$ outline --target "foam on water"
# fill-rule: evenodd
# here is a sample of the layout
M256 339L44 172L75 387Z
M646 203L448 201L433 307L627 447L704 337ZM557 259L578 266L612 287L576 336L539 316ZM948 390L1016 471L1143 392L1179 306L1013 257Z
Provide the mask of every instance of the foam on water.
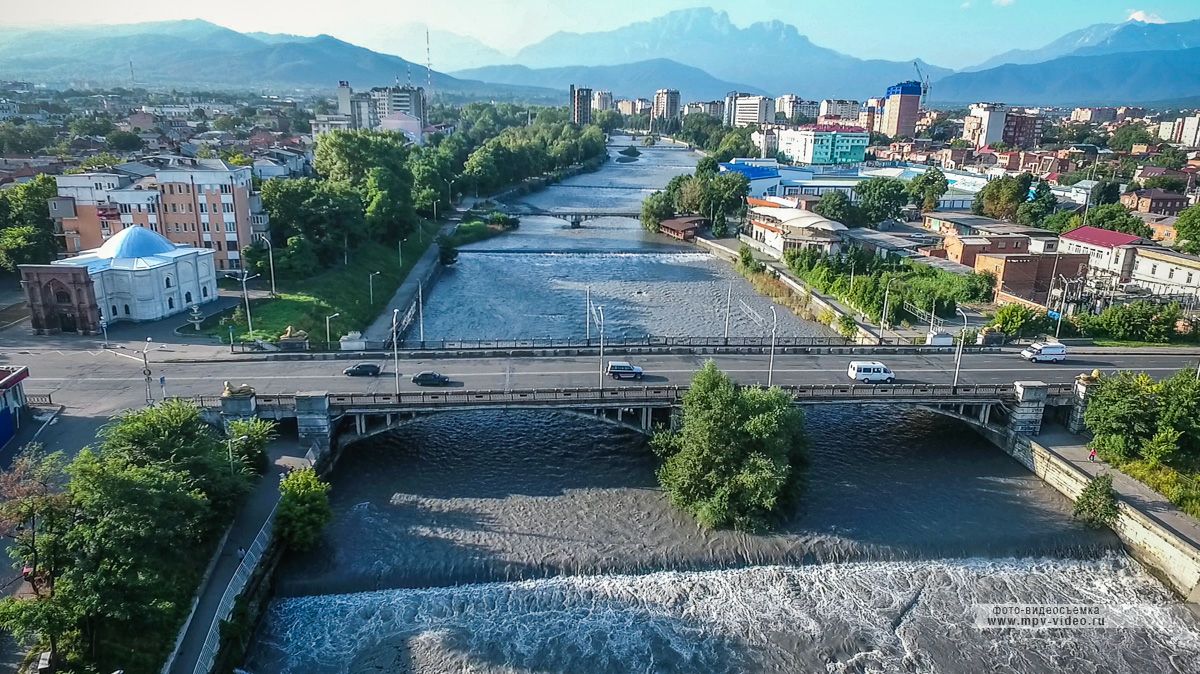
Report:
M1200 625L1152 578L1124 555L1112 554L1096 560L1022 559L828 564L797 567L770 566L707 572L663 572L641 575L582 576L416 590L395 590L281 599L271 605L248 669L254 673L376 671L427 672L461 671L484 672L740 672L744 671L913 672L1194 672L1200 669ZM972 604L1000 602L1134 604L1150 607L1134 629L1048 630L981 630L973 626Z

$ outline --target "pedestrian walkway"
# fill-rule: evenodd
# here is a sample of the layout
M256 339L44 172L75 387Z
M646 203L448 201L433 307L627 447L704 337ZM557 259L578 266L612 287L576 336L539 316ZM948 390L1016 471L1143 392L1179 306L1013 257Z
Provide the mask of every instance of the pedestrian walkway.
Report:
M419 287L429 275L433 267L438 264L439 248L435 243L429 246L411 269L389 302L386 308L371 324L364 332L363 336L368 342L379 343L390 341L392 334L393 311L398 309L402 317L416 299ZM434 238L450 234L458 223L450 221L442 226Z
M1093 462L1088 460L1089 450L1086 436L1073 434L1060 426L1044 426L1042 431L1035 439L1037 443L1091 477L1107 472L1113 476L1113 487L1121 499L1147 516L1168 528L1200 550L1200 521L1179 509L1164 496L1100 460Z
M173 674L192 674L215 619L217 610L223 596L241 561L239 552L249 549L255 538L274 509L279 498L279 481L286 470L306 463L303 451L293 437L274 441L267 447L271 465L236 515L224 545L217 553L218 560L208 581L200 590L200 598L169 672Z

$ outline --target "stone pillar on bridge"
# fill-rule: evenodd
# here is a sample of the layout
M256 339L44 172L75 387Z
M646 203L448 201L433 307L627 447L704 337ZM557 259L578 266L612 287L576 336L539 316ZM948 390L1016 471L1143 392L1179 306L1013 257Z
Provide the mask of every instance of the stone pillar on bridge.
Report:
M297 424L300 448L312 451L314 463L318 463L328 455L332 445L333 421L330 416L328 395L324 392L296 393L295 401Z
M221 397L221 418L222 426L227 432L229 421L250 419L257 416L257 402L255 394L251 393L247 395L226 395Z
M1074 402L1068 422L1068 430L1074 434L1080 434L1086 431L1084 417L1090 395L1097 383L1094 379L1081 376L1075 380L1074 395Z
M1009 422L1010 429L1016 433L1027 435L1039 435L1041 427L1047 396L1048 386L1045 382L1037 381L1018 381L1014 383L1016 389L1017 403L1012 411Z

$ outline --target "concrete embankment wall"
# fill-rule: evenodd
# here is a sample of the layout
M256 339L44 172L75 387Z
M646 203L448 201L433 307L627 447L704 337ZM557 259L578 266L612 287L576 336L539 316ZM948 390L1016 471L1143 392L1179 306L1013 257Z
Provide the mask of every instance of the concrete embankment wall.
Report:
M1129 553L1189 602L1200 603L1200 550L1167 526L1123 500L1118 500L1119 516L1113 528ZM1074 502L1090 479L1088 475L1034 438L992 428L983 434L1049 485Z

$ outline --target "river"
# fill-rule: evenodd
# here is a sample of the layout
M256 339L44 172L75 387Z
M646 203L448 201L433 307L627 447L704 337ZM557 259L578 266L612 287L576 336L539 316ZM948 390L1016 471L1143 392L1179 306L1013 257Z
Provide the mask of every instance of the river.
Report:
M316 549L284 560L272 600L245 664L253 674L349 672L1052 672L1200 672L1200 622L1122 550L1112 532L1087 530L1070 518L1069 502L960 423L917 409L832 405L807 411L812 461L771 535L704 531L672 508L654 480L655 461L640 435L581 414L524 412L445 413L418 418L385 435L346 449L331 477L334 518ZM463 252L457 269L440 283L427 305L427 332L506 325L517 335L582 333L582 284L605 302L614 327L666 334L714 334L712 303L729 284L760 314L768 306L713 259L647 236L629 221L591 222L578 231L528 218L518 232L475 245L486 252ZM634 200L645 185L660 185L695 160L678 150L651 150L644 163L613 165L526 198L538 208L596 206L604 199ZM1000 602L1112 605L1138 611L1133 629L999 630L975 628L972 606ZM822 334L819 327L788 317L791 334ZM672 293L637 295L674 282ZM571 185L625 186L614 191Z

